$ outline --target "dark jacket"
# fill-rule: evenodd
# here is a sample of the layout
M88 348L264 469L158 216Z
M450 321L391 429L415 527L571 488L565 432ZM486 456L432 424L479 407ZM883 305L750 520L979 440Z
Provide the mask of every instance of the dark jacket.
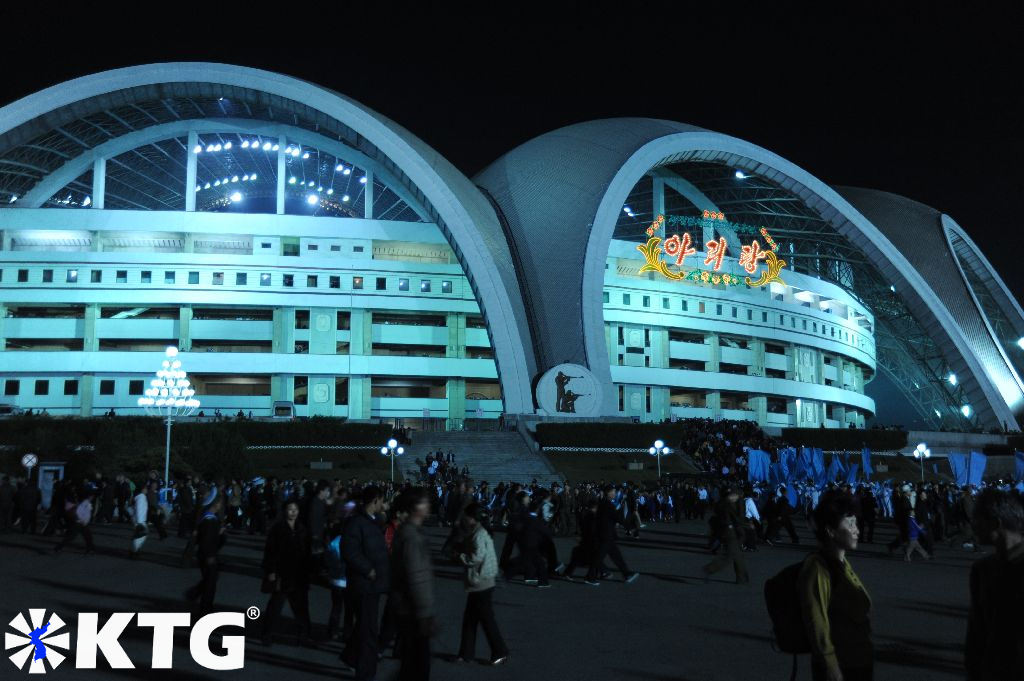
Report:
M616 539L616 520L617 512L612 502L606 498L602 498L598 506L595 519L595 524L597 537L601 544L607 544L614 543Z
M297 521L292 529L285 521L281 520L272 526L267 536L262 567L266 574L275 574L282 591L308 587L310 560L310 548L308 532L304 526Z
M224 544L227 538L221 532L221 521L215 514L210 513L203 516L197 529L197 553L200 563L204 563L210 558L215 558L220 549Z
M1020 544L1006 555L991 555L974 562L970 574L970 602L965 651L965 660L969 681L979 681L993 679L1024 679L1024 620L1021 615L1024 604L1024 544Z
M397 530L391 555L392 579L392 596L394 605L399 616L423 619L434 615L434 605L433 572L429 550L426 541L419 528L411 523L402 523Z
M379 524L361 509L353 514L346 523L343 532L344 540L341 545L342 557L345 562L348 588L355 594L376 593L385 593L389 590L390 578L389 558L383 532ZM375 578L371 580L369 576L371 570L375 572Z
M525 515L522 533L520 537L520 550L527 551L537 550L544 541L553 537L553 532L537 515L530 513Z

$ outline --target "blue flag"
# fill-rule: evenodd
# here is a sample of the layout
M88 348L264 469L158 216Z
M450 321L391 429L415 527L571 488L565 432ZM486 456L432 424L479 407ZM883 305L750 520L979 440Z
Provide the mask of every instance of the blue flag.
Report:
M826 471L824 463L824 458L823 451L819 448L814 448L812 451L812 475L816 483L820 486L825 483L824 482Z
M972 451L968 460L968 471L967 473L969 485L980 486L987 462L987 457L981 453Z
M1019 481L1024 481L1024 452L1015 451L1015 478Z
M778 462L770 463L769 470L769 474L768 478L771 485L776 486L785 483L784 473L782 469L782 464Z
M858 463L854 463L850 465L850 466L846 476L846 483L852 485L857 482L857 477L860 467Z
M862 457L861 466L864 472L865 478L868 478L873 472L870 459L871 454L870 449L865 447L862 451Z
M799 496L795 487L796 486L788 486L786 490L787 498L790 504L794 509L798 509Z
M828 468L826 474L826 482L833 482L843 475L844 473L840 459L838 454L833 454Z
M767 481L769 476L768 463L769 465L769 455L765 452L761 450L750 449L747 453L748 457L748 480L754 482Z
M956 453L949 453L948 458L952 475L956 484L962 487L968 485L967 464L967 458L964 454Z
M804 479L812 474L812 454L809 448L803 447L797 454L796 459L796 463L793 477L798 480Z

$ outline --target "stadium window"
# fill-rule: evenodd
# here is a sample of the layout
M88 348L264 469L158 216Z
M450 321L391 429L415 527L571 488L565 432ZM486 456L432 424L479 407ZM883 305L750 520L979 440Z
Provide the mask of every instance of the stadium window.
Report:
M199 284L199 271L190 271L188 274L188 284Z
M645 408L647 413L650 413L652 408L652 392L650 387L645 387Z
M19 395L20 391L20 381L16 379L8 379L5 383L4 394L7 396L15 396Z
M134 396L142 395L144 388L144 380L129 380L129 395Z
M211 281L213 285L224 285L224 272L213 272Z
M420 287L420 291L424 293L431 292L431 284L430 280L421 280Z
M642 296L642 306L646 308L650 308L650 296Z
M623 293L622 297L622 301L623 305L630 305L631 301L631 297L630 294Z
M624 386L620 385L618 387L618 411L624 411Z
M18 269L17 280L20 283L27 283L29 276L29 269Z
M353 248L353 252L356 253L363 253L364 251L364 246L354 246Z
M734 306L731 309L731 314L732 318L737 318L738 312L738 308Z
M382 291L386 290L387 286L387 281L386 277L376 277L376 290ZM446 282L449 284L449 293L450 291L450 282Z
M284 274L283 277L282 283L284 287L293 287L294 283L294 274Z
M670 302L669 298L662 297L662 308L667 310L670 309Z
M681 308L684 312L688 311L688 303L686 299L682 299L681 302Z
M310 251L318 251L318 245L316 244L308 244L307 246L307 250Z
M100 395L113 395L115 391L115 381L111 379L105 380L100 380Z
M704 302L699 302L698 307L698 312L702 314L706 312L705 311L706 307Z
M44 269L42 273L42 279L43 283L53 283L53 269Z
M147 284L152 283L152 271L142 271L140 274L140 283Z
M341 246L336 244L330 246L330 251L333 252L340 252L341 248Z
M747 317L748 321L752 321L753 317L753 312L751 309L747 309Z
M270 286L272 281L271 277L271 273L267 272L260 273L260 286Z
M127 283L127 270L116 270L115 283Z
M768 314L766 311L762 311L762 321L763 323L767 323L768 319Z
M784 315L779 314L779 323L780 325L784 325Z
M608 303L610 302L610 294L608 291L604 291L603 294L603 303L607 304Z
M34 390L34 395L49 395L49 381L45 379L40 379L35 381Z
M409 279L405 278L399 278L398 289L400 291L409 291Z
M624 330L622 326L617 327L618 331L617 335L618 337L617 341L619 345L624 345Z
M452 294L452 282L448 280L442 280L442 293L448 294Z
M283 256L299 256L299 244L295 243L284 243L283 246Z
M649 355L645 355L645 367L650 367L650 359L651 359Z
M340 289L340 276L329 276L329 288L334 289Z
M271 242L261 242L261 248L264 249L269 249L273 246Z
M78 277L78 269L69 269L66 273L66 283L77 283Z
M243 273L239 272L240 273L236 273L236 285L243 286L247 285L247 273Z
M176 273L173 271L165 271L164 280L165 284L174 284L176 277Z
M805 319L806 320L802 320L802 330L806 331L807 329L807 320Z
M645 328L644 331L644 341L645 347L650 347L650 329Z
M791 317L791 328L796 328L796 321L795 317Z
M722 307L724 307L720 304L716 304L716 315L722 315Z
M363 277L359 276L354 276L352 279L352 290L361 290L363 287Z
M306 283L307 288L318 288L318 275L307 275L307 285Z
M91 280L90 278L91 283L102 283L102 270L92 270L91 273Z
M74 396L78 394L78 379L66 379L64 382L64 396Z

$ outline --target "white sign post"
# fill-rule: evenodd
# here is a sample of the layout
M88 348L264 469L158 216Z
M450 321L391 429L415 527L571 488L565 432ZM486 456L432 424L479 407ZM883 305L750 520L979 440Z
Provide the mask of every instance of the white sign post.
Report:
M21 465L27 469L27 477L31 478L32 469L38 464L38 458L36 454L32 453L26 453L21 460Z

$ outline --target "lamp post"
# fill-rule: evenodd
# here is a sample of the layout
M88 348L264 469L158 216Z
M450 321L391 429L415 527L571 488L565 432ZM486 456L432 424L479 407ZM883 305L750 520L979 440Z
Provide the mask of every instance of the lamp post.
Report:
M660 460L662 456L666 456L672 452L661 439L655 441L654 445L648 449L649 454L657 457L658 475L659 481L661 477L661 469Z
M166 419L165 468L164 485L167 490L170 486L169 469L171 430L174 418L190 415L201 405L178 358L178 348L170 345L165 352L165 357L154 378L150 380L150 387L145 390L144 396L138 399L138 406L143 407L148 414L159 416Z
M381 455L390 456L391 464L391 476L392 484L394 481L394 464L395 456L402 456L405 452L404 447L400 446L398 442L393 438L387 442L386 446L381 447L380 451Z
M914 457L920 461L921 481L924 482L923 466L924 460L932 455L931 454L930 450L925 443L919 443L913 453Z

